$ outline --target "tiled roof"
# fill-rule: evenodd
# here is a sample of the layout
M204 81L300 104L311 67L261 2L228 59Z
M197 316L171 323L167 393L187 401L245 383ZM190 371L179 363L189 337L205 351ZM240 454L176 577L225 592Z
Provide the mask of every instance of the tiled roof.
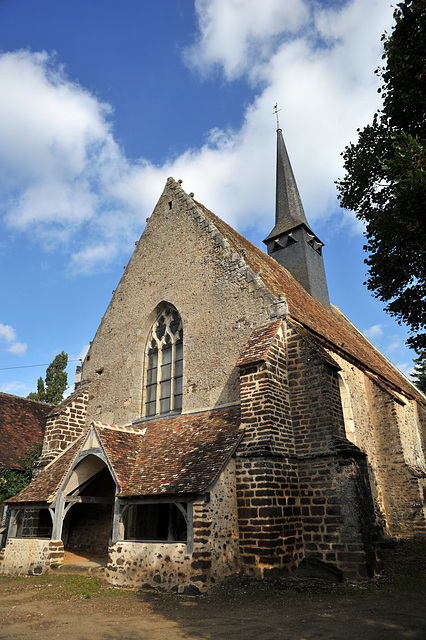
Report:
M20 397L0 392L0 468L19 469L17 458L23 456L30 445L42 443L47 414L51 411L52 405L46 404Z
M345 316L336 306L325 307L307 292L288 271L279 264L276 260L254 245L217 216L197 201L197 206L227 240L236 253L244 255L244 260L254 273L259 274L269 291L277 298L283 294L287 301L290 317L312 332L315 338L332 351L353 360L364 369L370 370L408 396L416 398L421 404L426 404L425 398L391 362L387 360Z
M104 447L119 482L122 496L146 496L202 493L210 487L235 449L242 435L238 430L240 423L239 407L229 408L159 419L147 422L145 435L133 435L101 427L97 429Z
M70 447L43 470L37 477L32 480L30 484L14 497L10 499L6 502L13 503L40 502L51 503L54 499L58 490L70 468L72 463L78 452L84 440L83 435Z
M240 357L237 362L237 366L244 366L249 364L253 364L265 360L270 347L273 340L282 321L278 320L267 324L257 328L252 332L248 341L244 347Z
M234 407L193 414L151 420L138 429L127 429L95 423L94 427L120 487L120 497L140 496L168 496L198 494L209 489L234 451L242 436L239 430L240 420L239 408ZM22 491L9 501L14 503L31 502L52 502L84 441L83 436L51 464Z

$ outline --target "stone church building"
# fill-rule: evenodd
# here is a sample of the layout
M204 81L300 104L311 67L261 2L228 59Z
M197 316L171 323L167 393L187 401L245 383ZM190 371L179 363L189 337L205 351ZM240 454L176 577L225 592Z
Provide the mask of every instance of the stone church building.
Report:
M276 225L265 240L268 255L252 244L183 190L180 182L169 178L107 309L83 363L74 393L47 415L42 457L32 483L8 503L11 515L7 543L0 556L1 573L43 573L63 563L64 550L105 558L107 582L119 586L151 585L194 594L235 573L266 578L282 576L312 558L332 565L351 577L365 577L375 572L377 541L382 537L409 537L426 533L425 477L426 399L356 328L329 300L320 240L307 222L280 129L277 131Z

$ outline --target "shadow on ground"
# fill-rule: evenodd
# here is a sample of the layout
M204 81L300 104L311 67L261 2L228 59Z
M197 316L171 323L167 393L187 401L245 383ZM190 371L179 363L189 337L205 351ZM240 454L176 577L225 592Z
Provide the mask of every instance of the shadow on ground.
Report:
M361 584L335 584L320 580L290 578L273 584L236 577L225 582L202 596L177 596L153 590L127 591L108 588L101 580L80 576L43 576L39 578L0 578L0 640L33 640L34 636L47 640L300 640L426 640L426 542L420 543L403 543L383 550L384 569L380 578Z

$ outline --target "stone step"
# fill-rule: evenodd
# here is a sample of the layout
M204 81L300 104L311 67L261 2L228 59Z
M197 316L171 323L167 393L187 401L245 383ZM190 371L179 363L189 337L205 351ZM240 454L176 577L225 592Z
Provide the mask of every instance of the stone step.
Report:
M71 563L59 563L51 565L50 569L52 573L75 575L88 575L94 577L103 577L105 570L105 565L90 561L83 561L85 562Z

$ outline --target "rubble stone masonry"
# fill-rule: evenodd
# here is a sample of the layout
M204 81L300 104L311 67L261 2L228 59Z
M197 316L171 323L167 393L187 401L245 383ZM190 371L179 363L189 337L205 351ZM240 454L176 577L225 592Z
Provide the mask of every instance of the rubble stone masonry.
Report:
M230 461L205 499L197 500L192 504L192 536L188 543L178 542L119 541L109 548L109 558L106 574L107 581L115 586L138 587L143 585L160 586L164 589L181 593L194 594L204 591L227 576L237 572L239 565L237 508L235 486L235 460Z
M54 540L37 538L9 538L5 547L0 553L0 573L4 575L39 575L48 572L51 565L58 563L63 559L63 542Z

